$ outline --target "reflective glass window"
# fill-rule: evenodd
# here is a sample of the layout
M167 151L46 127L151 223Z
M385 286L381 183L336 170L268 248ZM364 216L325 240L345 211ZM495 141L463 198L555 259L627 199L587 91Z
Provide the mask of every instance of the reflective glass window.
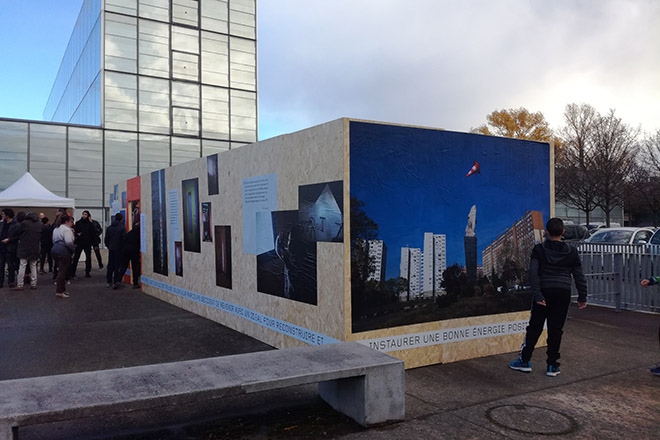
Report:
M158 76L158 77L169 78L170 65L169 36L169 26L164 23L160 23L148 20L140 20L139 27L139 73L143 75Z
M69 160L68 169L68 196L76 199L77 206L103 206L103 182L100 176L103 171L103 130L74 127L70 127L68 135Z
M144 18L148 18L152 20L156 20L165 22L169 22L169 0L139 0L139 16Z
M228 17L229 19L228 2L225 0L203 0L201 3L201 27L202 29L225 34L228 33Z
M172 137L171 141L172 143L172 166L201 157L200 143L200 139L184 138Z
M197 82L199 77L199 56L191 54L176 52L172 52L172 78Z
M202 52L201 56L202 70L202 83L226 87L229 85L229 41L227 36L208 32L202 32L202 39L201 44Z
M61 196L66 196L66 164L67 160L66 141L66 126L46 125L32 123L30 126L29 137L30 141L29 156L29 166L31 174L45 187L52 192Z
M105 117L104 124L106 128L137 131L137 77L134 75L105 71Z
M82 100L91 101L90 92L98 92L100 101L100 88L92 88L101 68L101 47L102 43L101 28L101 1L85 1L81 9L76 24L71 35L43 114L43 120L58 122L71 122L94 125L100 125L100 106L95 112L79 112Z
M256 141L256 128L257 124L256 117L256 93L237 90L230 90L231 98L230 102L231 106L231 140L235 141L252 142Z
M215 140L203 139L202 142L202 156L205 157L214 154L230 150L230 143L226 141L219 141Z
M202 86L202 137L214 139L229 139L229 93L228 89L220 88L209 86Z
M0 162L1 166L0 179L0 190L3 190L12 184L27 171L27 163L28 139L27 135L28 131L28 124L24 123L0 120Z
M135 0L105 0L105 10L134 16L137 15L137 6Z
M132 133L120 132L105 130L105 194L112 192L115 184L137 176L137 133Z
M230 71L231 87L254 91L256 87L256 42L251 40L247 40L239 38L231 37L230 42Z
M132 17L128 17L110 13L106 13L105 28L105 68L111 70L133 73L137 73L137 19Z
M254 39L256 38L256 0L232 0L229 4L229 32L231 35Z
M139 131L166 134L170 134L170 109L169 80L146 77L139 77Z
M195 54L199 54L199 31L178 26L172 26L172 49L175 51Z
M172 115L173 133L178 135L199 136L199 110L176 107L172 107Z
M170 166L170 137L166 136L146 134L139 134L139 174L144 174L159 170Z
M184 82L172 81L172 106L185 107L199 109L200 105L200 93L198 84Z
M195 0L172 0L172 22L186 25L194 27L198 27L198 2Z

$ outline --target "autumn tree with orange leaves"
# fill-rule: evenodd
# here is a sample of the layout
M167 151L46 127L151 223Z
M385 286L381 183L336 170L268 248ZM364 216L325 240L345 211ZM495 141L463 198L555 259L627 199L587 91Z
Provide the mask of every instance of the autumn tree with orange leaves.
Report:
M486 116L488 123L471 129L471 132L480 134L507 137L537 141L550 142L553 138L553 133L543 114L539 112L532 113L523 107L516 109L497 110Z

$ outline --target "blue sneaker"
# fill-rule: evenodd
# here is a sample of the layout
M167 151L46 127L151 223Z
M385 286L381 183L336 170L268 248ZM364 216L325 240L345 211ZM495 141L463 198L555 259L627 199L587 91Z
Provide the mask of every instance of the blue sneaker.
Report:
M523 362L521 359L517 359L517 360L510 363L509 366L511 369L524 372L531 372L532 370L530 361Z
M660 363L658 363L655 368L652 368L650 369L651 373L657 376L660 376Z
M548 365L547 368L546 375L552 377L554 377L560 374L560 368L561 367L557 366Z

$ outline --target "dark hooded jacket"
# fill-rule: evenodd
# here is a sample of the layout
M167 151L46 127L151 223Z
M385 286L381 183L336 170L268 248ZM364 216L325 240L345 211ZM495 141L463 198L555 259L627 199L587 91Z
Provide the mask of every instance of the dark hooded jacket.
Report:
M6 250L8 254L16 254L20 235L21 222L20 224L15 217L9 227L7 239L9 240L6 246Z
M94 243L96 232L95 227L93 223L90 219L85 219L81 217L75 224L74 229L76 236L75 242L77 246L85 247L92 246Z
M35 213L29 212L26 216L20 227L19 232L20 233L17 251L17 257L23 259L39 259L40 255L40 247L41 233L43 228L43 224Z
M123 219L121 222L113 221L111 225L107 228L104 242L107 248L112 251L123 251L126 234L126 230Z
M585 302L587 295L587 285L578 253L576 248L569 246L566 242L547 240L543 243L536 245L533 250L530 262L529 276L532 289L533 299L536 303L545 299L540 289L547 288L558 288L570 290L574 279L578 294L578 302Z

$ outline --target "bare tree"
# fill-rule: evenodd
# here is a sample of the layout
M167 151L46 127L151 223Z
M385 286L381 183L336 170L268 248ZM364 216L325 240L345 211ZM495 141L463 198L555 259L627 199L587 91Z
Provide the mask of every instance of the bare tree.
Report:
M606 116L598 116L594 123L592 140L593 146L593 152L591 164L593 172L596 177L595 183L597 192L596 204L605 212L607 225L609 226L611 211L617 206L623 206L624 186L635 163L634 158L638 148L637 140L640 130L631 128L615 116L614 110L610 110Z
M636 164L629 174L628 181L625 187L625 191L626 211L633 221L638 222L646 217L650 212L652 215L652 222L653 226L657 226L660 222L660 129L654 133L646 136L642 143L641 153L637 155Z
M655 132L655 133L648 136L644 139L643 144L643 148L645 155L649 160L649 165L653 167L656 172L656 176L660 176L660 129Z
M596 176L593 171L593 147L592 140L595 124L598 118L596 110L588 104L568 104L564 112L565 125L560 134L563 140L562 154L556 157L556 169L555 181L556 197L561 200L584 212L588 224L590 220L590 213L596 208L597 196Z

